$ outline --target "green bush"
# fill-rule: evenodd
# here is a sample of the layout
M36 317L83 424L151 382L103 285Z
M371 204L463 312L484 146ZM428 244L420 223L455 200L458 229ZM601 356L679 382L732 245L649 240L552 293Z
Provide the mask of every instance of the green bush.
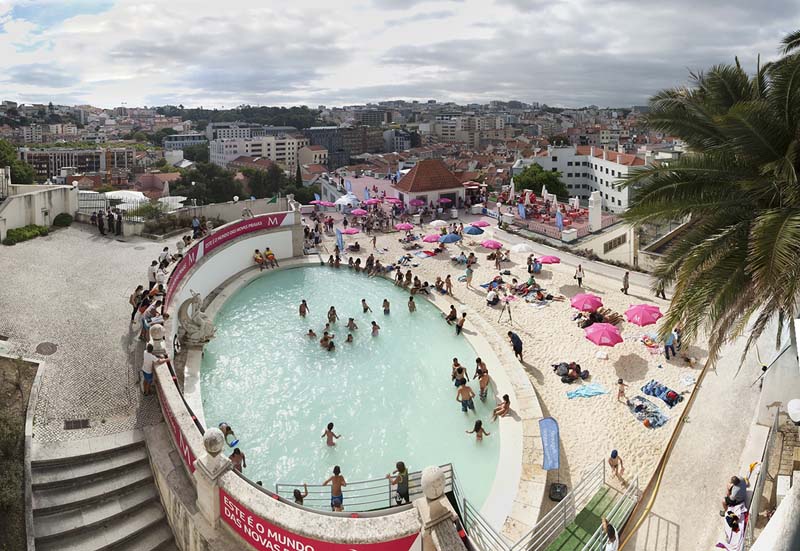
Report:
M61 227L65 227L70 226L73 221L73 217L67 213L59 213L53 221L53 226Z
M30 225L13 229L7 231L6 237L3 241L3 245L13 245L20 242L32 239L39 236L46 236L49 231L47 227L35 225Z

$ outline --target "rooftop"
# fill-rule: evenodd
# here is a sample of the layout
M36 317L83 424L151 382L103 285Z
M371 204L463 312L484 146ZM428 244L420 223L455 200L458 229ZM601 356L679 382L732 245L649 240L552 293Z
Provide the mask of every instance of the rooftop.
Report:
M395 186L398 190L409 193L426 192L449 189L460 188L461 184L459 180L447 167L444 162L438 159L426 159L418 162Z

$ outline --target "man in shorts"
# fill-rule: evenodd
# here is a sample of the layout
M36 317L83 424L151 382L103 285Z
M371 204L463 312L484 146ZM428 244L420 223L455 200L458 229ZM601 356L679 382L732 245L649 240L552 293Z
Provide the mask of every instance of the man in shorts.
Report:
M720 516L725 516L725 512L728 508L736 506L744 502L746 498L747 486L746 482L736 476L732 476L728 486L726 495L723 500L723 510L720 511Z
M342 488L346 486L346 482L344 478L341 474L340 466L336 465L333 470L333 475L326 480L323 485L331 484L331 505L332 511L337 512L343 511L343 493Z
M149 342L143 355L142 373L143 383L143 394L147 395L151 394L151 389L153 382L153 374L155 366L163 364L170 360L167 358L160 358L153 354L153 344Z
M473 400L475 393L468 384L467 386L465 379L459 379L460 384L457 391L456 400L461 403L462 412L466 413L470 410L475 411Z

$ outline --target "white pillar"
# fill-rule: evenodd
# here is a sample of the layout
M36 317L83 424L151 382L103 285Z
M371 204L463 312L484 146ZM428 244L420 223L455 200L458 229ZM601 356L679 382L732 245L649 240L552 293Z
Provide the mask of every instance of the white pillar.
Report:
M220 516L218 479L232 467L230 460L221 453L226 443L222 431L213 427L206 430L203 440L206 453L194 461L195 471L193 475L195 479L197 496L196 504L205 519L212 527L216 527Z
M602 194L598 191L593 191L590 196L589 203L589 232L595 232L602 230Z

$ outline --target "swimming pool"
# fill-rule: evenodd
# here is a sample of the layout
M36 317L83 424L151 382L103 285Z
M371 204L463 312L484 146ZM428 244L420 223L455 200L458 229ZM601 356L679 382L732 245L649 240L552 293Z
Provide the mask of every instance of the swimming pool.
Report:
M403 460L411 472L427 466L453 462L466 495L477 508L485 501L494 480L500 448L500 432L496 423L491 423L492 393L485 404L475 399L476 413L462 414L450 375L453 356L473 374L476 354L467 341L444 322L438 308L417 297L417 312L410 314L407 308L408 294L388 281L325 267L305 267L265 273L228 298L215 317L217 335L206 347L200 371L204 415L208 427L226 421L234 428L248 463L245 473L251 480L261 480L267 488L278 482L320 484L337 464L349 482L379 478L392 471L396 461ZM328 353L318 345L330 306L335 306L341 319L334 327L336 350ZM463 431L472 429L475 419L482 419L490 436L479 442ZM328 422L335 422L334 432L342 435L334 448L326 446L322 435ZM345 343L347 317L353 317L358 325L352 344ZM311 312L305 320L298 315L298 304L306 298ZM369 325L374 319L381 327L379 337L371 338ZM384 315L380 306L385 297L391 302L391 315ZM359 301L364 297L374 313L363 314ZM320 336L312 341L305 335L310 327ZM474 391L478 393L477 381L469 381ZM488 365L490 372L501 367Z

